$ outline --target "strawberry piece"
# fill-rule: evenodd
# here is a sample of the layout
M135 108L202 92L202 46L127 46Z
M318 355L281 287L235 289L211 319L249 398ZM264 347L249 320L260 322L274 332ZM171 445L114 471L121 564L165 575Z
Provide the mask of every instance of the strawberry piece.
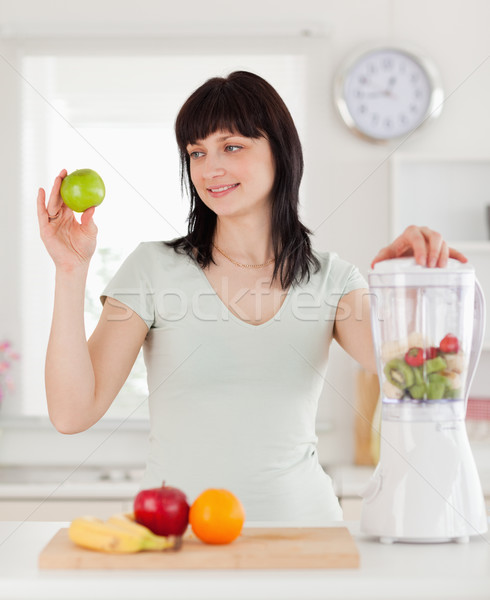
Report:
M422 365L424 361L424 352L422 348L418 347L412 347L406 352L405 357L405 361L408 365L413 367L417 367Z
M453 354L458 352L459 348L459 342L457 337L453 334L449 333L441 340L440 345L440 349L442 353L449 354Z
M425 349L424 356L426 361L437 357L439 353L439 348L434 346Z

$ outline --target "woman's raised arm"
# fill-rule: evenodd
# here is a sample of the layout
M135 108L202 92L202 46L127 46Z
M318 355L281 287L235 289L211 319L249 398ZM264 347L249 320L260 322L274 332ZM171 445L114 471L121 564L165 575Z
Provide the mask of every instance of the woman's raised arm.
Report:
M37 208L41 238L56 266L55 297L51 329L46 356L45 379L49 416L55 427L62 433L74 433L85 430L98 421L107 410L130 372L148 330L144 321L122 304L114 300L106 301L97 327L88 343L86 338L84 318L84 304L86 280L90 261L96 246L97 229L92 219L95 208L91 208L84 212L79 223L70 209L64 205L59 192L62 180L67 175L64 169L55 180L47 206L43 189L39 190Z

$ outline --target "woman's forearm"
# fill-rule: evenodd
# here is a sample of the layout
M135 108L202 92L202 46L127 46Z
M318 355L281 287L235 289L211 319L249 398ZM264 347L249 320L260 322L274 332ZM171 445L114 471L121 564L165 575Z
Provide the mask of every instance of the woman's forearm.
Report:
M66 433L72 433L86 429L93 423L90 415L95 411L94 393L95 387L95 377L87 342L84 319L84 299L88 265L84 265L67 271L58 269L56 273L55 299L51 329L46 356L45 373L46 390L49 414L52 422L59 431Z

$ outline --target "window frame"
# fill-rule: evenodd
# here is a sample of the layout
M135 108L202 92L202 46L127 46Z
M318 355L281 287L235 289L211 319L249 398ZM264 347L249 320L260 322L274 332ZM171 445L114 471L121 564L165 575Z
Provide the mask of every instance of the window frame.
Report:
M8 129L11 141L21 128L22 116L21 106L22 86L31 84L21 76L21 64L24 56L47 56L51 55L76 56L97 56L106 55L124 57L152 55L156 54L194 56L204 53L211 55L223 52L239 55L244 54L255 55L268 54L301 55L305 57L308 71L303 92L305 99L305 115L311 113L313 108L325 102L324 98L319 99L318 93L325 95L325 61L328 54L326 38L301 36L241 36L220 38L196 37L189 38L145 39L102 38L98 39L38 39L1 40L0 47L9 60L10 67L16 74L7 103L12 109L14 117ZM6 327L6 336L14 340L22 319L18 299L22 292L19 274L20 241L19 204L9 205L7 220L16 225L7 232L6 220L0 229L3 233L3 247L7 247L5 240L11 240L15 236L16 242L12 252L12 243L8 244L9 254L12 260L1 269L6 273L15 273L11 296L0 301L1 314L10 314L12 327ZM6 189L13 193L16 189L22 174L21 166L22 146L18 140L11 144L13 151L6 162L12 166L8 171ZM17 384L15 393L5 402L4 413L13 423L23 419L32 420L16 409L15 402L22 393L22 387ZM316 123L306 117L302 141L318 129ZM14 367L14 377L19 383L21 364ZM304 176L309 188L307 168ZM104 419L106 426L111 427L110 420ZM39 422L37 416L34 421Z

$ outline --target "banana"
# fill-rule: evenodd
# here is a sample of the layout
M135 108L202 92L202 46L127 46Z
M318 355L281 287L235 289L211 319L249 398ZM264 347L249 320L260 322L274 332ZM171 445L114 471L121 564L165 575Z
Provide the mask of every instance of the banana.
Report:
M403 358L406 352L412 347L427 348L435 344L429 343L428 339L424 338L423 334L419 332L413 332L408 335L408 338L404 338L399 340L388 340L382 345L381 356L383 363L386 363L395 358Z
M409 347L428 347L428 343L423 334L420 332L412 331L408 336L407 342Z
M457 373L463 373L466 367L464 354L461 351L456 354L443 354L444 358L447 364L447 370L456 372Z
M124 518L124 515L116 515L106 522L91 516L80 517L73 520L69 528L69 537L77 545L93 550L111 553L133 553L145 550L156 550L179 549L181 542L180 538L157 536L143 526Z
M462 376L458 373L453 371L449 371L445 370L440 373L447 379L447 384L450 389L457 390L461 388L462 382Z
M161 550L172 549L177 550L180 548L182 541L180 536L160 536L155 534L148 528L136 522L133 513L120 513L110 517L107 522L107 523L115 525L129 532L142 536L146 539L148 544L153 545L150 549Z
M383 343L381 351L381 356L383 363L386 363L393 359L398 358L402 358L408 349L408 341L404 340L389 340Z
M127 531L132 532L136 535L147 536L151 536L155 535L146 527L136 522L133 515L130 513L121 513L111 516L106 522L121 527Z
M383 392L386 397L392 399L400 399L403 397L404 391L387 380L385 380L382 387Z

